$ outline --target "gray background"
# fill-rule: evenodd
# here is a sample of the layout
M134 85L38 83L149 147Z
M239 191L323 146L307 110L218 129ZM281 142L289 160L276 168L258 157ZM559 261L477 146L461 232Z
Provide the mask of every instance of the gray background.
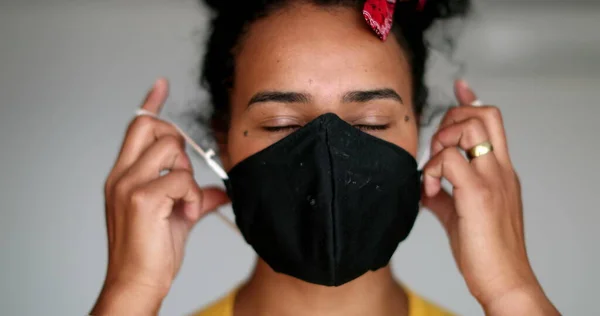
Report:
M165 114L175 117L192 101L204 101L204 94L196 88L197 67L207 16L192 0L4 1L0 5L0 315L82 315L89 311L102 284L106 262L102 185L116 154L127 122L154 78L162 74L172 81L172 96ZM457 57L469 63L467 78L486 102L499 104L504 113L513 158L523 181L527 241L532 263L547 293L565 315L589 315L597 313L600 258L598 224L600 220L597 204L600 152L598 145L600 111L598 104L600 85L600 6L590 1L497 1L481 3L462 39ZM248 275L254 254L238 235L212 216L205 219L193 232L184 266L162 308L165 315L182 315L220 296ZM471 298L453 262L444 233L431 214L424 211L408 241L401 245L392 262L396 273L413 289L465 316L482 314L478 304ZM198 178L201 183L218 183L217 179L197 161ZM449 74L441 71L431 78L449 92Z

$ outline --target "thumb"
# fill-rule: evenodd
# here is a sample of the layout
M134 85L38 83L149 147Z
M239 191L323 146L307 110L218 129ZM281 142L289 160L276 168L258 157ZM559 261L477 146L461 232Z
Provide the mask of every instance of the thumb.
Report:
M207 187L201 189L201 198L199 202L199 207L194 207L191 204L191 209L186 210L185 213L188 220L192 225L199 221L203 217L207 214L217 209L221 206L230 203L229 198L227 194L223 189L215 187Z
M211 212L215 210L219 207L224 205L230 203L230 200L227 194L223 189L215 187L208 187L203 189L203 196L201 210L202 215Z
M442 189L437 195L431 197L427 197L424 193L422 200L422 205L431 211L438 219L443 226L448 231L450 227L451 219L455 216L456 212L454 204L454 199L446 190Z

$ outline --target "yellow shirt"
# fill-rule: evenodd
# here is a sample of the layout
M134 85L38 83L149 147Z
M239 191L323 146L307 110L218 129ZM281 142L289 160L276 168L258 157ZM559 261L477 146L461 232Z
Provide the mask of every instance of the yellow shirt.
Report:
M418 295L405 289L408 299L409 309L408 316L452 316L455 315L437 306ZM234 290L229 294L205 309L194 314L194 316L233 316L233 309L237 290Z

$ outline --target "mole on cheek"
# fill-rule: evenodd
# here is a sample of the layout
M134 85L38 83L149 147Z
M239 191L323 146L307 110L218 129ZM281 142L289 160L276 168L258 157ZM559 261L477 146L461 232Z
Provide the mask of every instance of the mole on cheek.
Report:
M248 132L246 129L243 133L243 134L246 138L248 136Z
M407 114L404 118L405 123L406 122L409 122L410 118Z

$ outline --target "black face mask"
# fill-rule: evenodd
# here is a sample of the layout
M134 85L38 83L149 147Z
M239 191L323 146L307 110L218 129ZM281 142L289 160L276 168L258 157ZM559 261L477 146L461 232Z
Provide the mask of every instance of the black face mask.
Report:
M308 282L330 286L339 286L356 278L371 270L376 270L387 265L400 242L406 238L413 226L418 213L420 196L420 176L415 159L400 147L363 132L347 123L334 114L324 114L288 136L236 165L230 172L226 185L232 201L237 224L246 240L272 269Z

